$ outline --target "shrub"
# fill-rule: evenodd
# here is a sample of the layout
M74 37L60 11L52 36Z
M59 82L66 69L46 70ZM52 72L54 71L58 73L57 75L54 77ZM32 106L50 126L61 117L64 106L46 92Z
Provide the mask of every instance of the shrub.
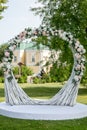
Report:
M44 81L46 83L50 83L51 82L51 78L49 74L44 74L41 79L43 80L41 81Z
M4 77L0 77L0 83L4 83Z
M19 67L15 67L13 68L13 72L15 76L18 81L18 83L27 83L27 76L34 74L33 73L32 69L26 66L21 66L21 75L19 75Z
M32 69L26 66L22 66L21 70L22 72L23 77L24 75L28 75L27 76L34 74L33 73Z
M50 75L52 83L53 82L62 82L66 81L69 77L71 73L71 65L62 66L61 64L58 68L56 64L54 64L50 71Z
M26 66L21 66L21 74L23 75L27 75L28 76L33 74L33 73L32 69ZM19 73L19 67L14 67L13 70L14 75L18 75Z
M19 67L14 67L13 70L14 75L18 75L19 73Z
M37 77L33 78L33 83L37 84L38 83L50 83L51 82L51 78L49 74L44 74L41 78Z
M22 77L18 78L18 83L27 83L27 76L20 76Z
M0 67L0 76L4 76L3 71L2 67L1 69Z
M4 83L4 77L3 70L4 69L0 68L0 83Z
M36 84L41 83L41 79L37 77L34 77L33 79L33 83L35 83Z

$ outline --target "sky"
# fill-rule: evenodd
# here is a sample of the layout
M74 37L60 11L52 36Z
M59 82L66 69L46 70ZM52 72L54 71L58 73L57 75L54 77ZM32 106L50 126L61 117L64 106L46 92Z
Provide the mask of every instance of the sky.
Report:
M22 31L27 27L39 27L39 26L41 22L41 20L39 16L35 16L33 12L31 10L30 12L30 7L34 7L39 5L39 4L35 2L38 0L9 0L9 2L7 4L8 8L1 14L5 17L4 18L0 20L0 44L7 42L9 40L14 37Z

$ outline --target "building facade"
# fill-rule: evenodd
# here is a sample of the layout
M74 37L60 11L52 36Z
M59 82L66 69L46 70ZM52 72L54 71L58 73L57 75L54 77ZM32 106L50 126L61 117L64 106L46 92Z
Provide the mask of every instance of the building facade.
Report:
M14 57L12 63L13 66L17 66L19 62L20 63L21 62L23 64L29 67L33 70L34 73L38 73L40 72L43 67L46 72L46 67L44 66L49 59L50 55L51 55L51 51L45 46L41 45L39 45L39 50L38 47L36 47L34 42L30 42L24 41L26 42L22 42L18 48L14 51Z

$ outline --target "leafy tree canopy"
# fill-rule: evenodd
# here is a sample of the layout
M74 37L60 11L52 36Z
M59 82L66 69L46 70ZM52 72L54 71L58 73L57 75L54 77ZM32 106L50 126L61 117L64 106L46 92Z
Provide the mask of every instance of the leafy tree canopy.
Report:
M5 4L6 4L7 0L0 0L0 19L2 19L3 18L2 13L7 7Z
M0 46L0 62L2 62L4 56L4 52L8 46L8 44L6 43L1 45Z
M84 46L87 51L87 0L38 0L38 2L42 3L43 6L41 7L31 9L37 14L39 14L42 18L42 24L47 27L55 27L55 29L63 29L64 31L71 32L74 37L78 39ZM65 57L70 56L71 58L71 54L69 55L69 50L67 48L66 43L59 39L54 37L51 42L51 48L57 49L56 48L62 49L62 52L63 56L62 60L64 60L64 56L66 55L67 56ZM67 50L67 54L66 52ZM70 57L69 59L71 59ZM86 55L87 57L87 54Z

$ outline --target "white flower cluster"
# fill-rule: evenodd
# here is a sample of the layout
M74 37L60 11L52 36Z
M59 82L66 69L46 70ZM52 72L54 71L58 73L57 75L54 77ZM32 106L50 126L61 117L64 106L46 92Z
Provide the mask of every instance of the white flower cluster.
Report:
M63 40L67 41L71 44L72 44L73 38L72 34L70 33L64 32L63 30L59 30L58 29L59 35Z
M15 50L16 46L15 44L9 46L8 45L7 50L6 49L4 53L3 64L3 68L4 74L9 80L12 79L11 71L12 65L11 67L11 63L13 56L13 51Z
M76 41L75 44L75 56L77 63L75 66L74 70L76 75L75 75L74 79L76 82L80 81L82 76L83 76L83 72L85 68L85 62L84 53L86 52L83 46L81 45L80 45L79 41Z
M53 35L54 37L54 35L59 36L64 40L68 41L70 45L70 47L72 47L75 53L74 56L76 60L76 64L74 69L75 73L73 80L76 82L80 81L81 77L82 77L84 68L85 68L84 63L85 63L85 59L83 55L85 52L85 50L78 40L74 39L71 33L64 32L63 30L54 30L46 28L45 29L41 27L42 28L31 30L33 29L28 28L26 29L14 38L9 41L9 46L5 52L3 60L3 67L4 73L10 77L11 73L11 63L13 56L13 52L18 45L19 45L21 41L25 40L26 38L30 38L38 36L43 36L41 35L49 37Z
M63 39L69 42L71 48L72 46L75 53L74 55L76 62L76 64L74 69L75 73L73 80L74 82L75 80L75 83L80 81L83 75L83 72L85 68L85 61L84 54L86 51L83 46L82 46L78 40L74 39L72 35L69 33L63 32L63 30L59 30L59 36Z

